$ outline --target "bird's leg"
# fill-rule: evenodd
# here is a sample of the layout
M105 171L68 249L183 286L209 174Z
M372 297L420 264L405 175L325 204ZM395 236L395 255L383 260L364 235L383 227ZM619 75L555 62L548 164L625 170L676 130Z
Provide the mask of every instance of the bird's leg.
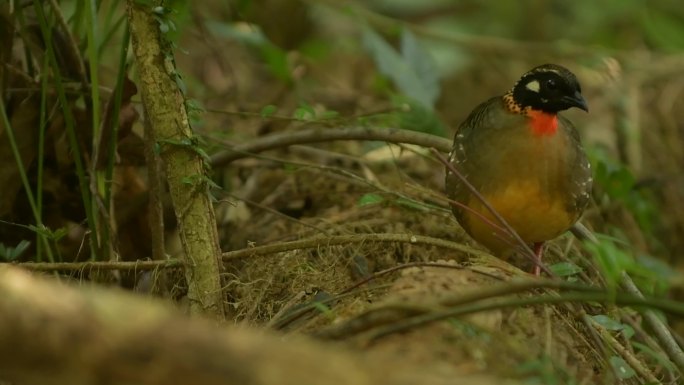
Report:
M536 276L540 276L541 270L541 265L542 261L543 251L544 242L535 242L533 245L533 249L535 257L535 263L533 273Z

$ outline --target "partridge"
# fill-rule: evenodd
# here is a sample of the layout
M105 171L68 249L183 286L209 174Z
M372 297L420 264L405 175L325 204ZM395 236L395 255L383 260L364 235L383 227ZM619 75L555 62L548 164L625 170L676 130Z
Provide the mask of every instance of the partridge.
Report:
M537 67L524 74L507 93L491 98L475 108L457 130L449 161L519 235L524 242L534 246L537 261L534 272L538 275L544 242L553 239L568 230L580 217L589 200L592 182L590 165L581 144L578 132L569 120L558 113L574 106L588 112L588 108L575 75L563 66L547 64ZM499 222L457 175L447 169L446 182L447 196L464 206L452 205L452 210L457 220L470 236L498 256L505 258L513 254L518 243L503 230Z

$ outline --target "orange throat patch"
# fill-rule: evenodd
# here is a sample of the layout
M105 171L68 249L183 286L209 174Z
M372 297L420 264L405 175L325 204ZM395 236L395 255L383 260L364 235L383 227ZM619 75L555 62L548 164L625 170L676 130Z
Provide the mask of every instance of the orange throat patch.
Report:
M558 121L557 114L544 112L539 110L535 110L530 107L522 108L513 98L512 92L509 92L503 96L503 100L505 109L512 113L527 116L530 120L530 127L533 133L537 136L546 136L555 134L558 127Z
M524 114L530 118L530 125L533 133L538 136L542 136L551 135L555 134L558 128L558 119L556 114L531 109L527 108Z

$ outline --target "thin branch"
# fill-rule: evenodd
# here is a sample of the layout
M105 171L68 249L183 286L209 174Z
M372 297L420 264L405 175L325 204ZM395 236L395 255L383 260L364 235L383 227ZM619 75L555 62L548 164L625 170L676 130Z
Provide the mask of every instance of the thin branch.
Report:
M344 235L325 237L316 237L307 239L260 246L222 253L222 258L224 262L247 258L264 256L293 250L317 248L369 242L406 243L428 245L449 249L465 253L477 255L489 255L488 253L462 244L441 239L426 236L406 234L384 233L373 233L371 234L364 234Z
M645 365L628 349L624 346L616 339L602 326L598 322L593 321L593 327L599 332L602 339L608 342L612 349L620 355L628 364L631 367L638 373L640 377L647 380L649 384L662 385L662 382L658 380L650 369Z
M684 374L684 352L672 335L668 328L658 316L652 310L646 310L644 313L644 317L647 323L652 329L656 337L669 357L675 364L679 370L680 374ZM633 295L640 298L644 297L629 275L625 272L622 272L621 283L624 290Z
M319 332L319 337L336 339L361 332L377 326L375 313L385 314L388 309L394 309L402 313L406 309L410 309L414 320L408 320L400 325L393 325L391 332L395 332L406 328L425 324L453 316L457 316L506 307L511 307L535 304L598 301L618 304L658 308L674 314L684 314L684 307L678 302L651 297L646 298L620 293L613 297L614 293L610 293L601 288L558 280L540 279L527 279L499 284L488 288L483 288L466 293L461 293L444 298L430 306L423 306L419 309L415 304L399 303L391 303L381 307L371 309L344 324ZM513 294L527 292L536 289L553 289L568 292L561 295L553 293L548 295L522 299L523 302L508 301L504 303L495 299ZM398 319L383 318L388 322Z
M386 327L382 328L371 334L370 340L374 340L391 334L405 331L420 326L449 318L486 311L507 308L515 308L534 305L575 302L594 302L613 303L623 306L634 306L656 308L674 314L683 314L681 304L671 301L654 298L645 299L630 295L616 294L605 292L569 292L561 296L549 295L538 296L530 298L509 299L505 301L496 300L470 304L449 309L412 317L400 323L392 324Z
M363 278L352 285L339 292L338 294L345 294L375 279L393 272L414 267L433 267L455 269L461 270L467 268L461 265L433 262L414 262L393 266L384 270L378 271Z
M431 210L443 211L449 214L450 210L446 207L437 206L423 202L410 196L384 186L377 182L358 175L341 167L331 166L305 162L287 160L270 156L260 155L254 155L255 158L285 164L292 166L299 166L305 168L309 168L331 173L331 174L345 178L345 181L361 186L369 187L397 198L404 199L409 202L425 208ZM450 201L443 196L435 194L445 201ZM238 196L236 199L240 199Z
M433 147L443 152L449 152L451 145L451 141L445 138L419 132L394 128L356 127L346 127L336 128L312 124L313 127L293 132L284 132L265 136L244 144L234 146L232 149L220 152L213 155L210 162L213 167L222 167L234 161L263 151L282 148L297 144L316 143L338 140L358 140L381 141L396 143L409 143L429 148Z
M616 375L617 375L616 369L611 365L609 360L612 355L612 353L606 345L599 332L594 325L593 319L589 316L584 308L581 307L577 310L573 310L571 314L575 314L575 319L579 320L586 329L590 338L594 343L593 347L599 358L603 360L605 366ZM586 342L587 346L591 346L587 340ZM567 304L566 308L574 304Z
M82 262L67 262L45 263L32 262L14 263L0 263L0 266L6 265L15 266L35 271L79 271L102 270L123 270L138 271L151 270L163 268L171 268L184 267L184 262L178 259L171 259L167 260L149 260L127 261L104 261Z
M57 21L66 37L67 45L70 51L70 55L74 60L70 64L76 66L77 73L81 84L81 88L84 94L88 92L90 86L83 59L75 37L72 33L64 16L59 5L56 0L49 0L49 4L52 9ZM52 42L46 42L46 44L52 44Z
M484 251L454 242L426 236L406 234L382 233L375 234L363 234L317 237L301 240L252 247L223 253L222 258L224 262L247 258L263 256L294 250L317 248L369 242L374 243L402 243L419 244L439 247L476 255L488 255ZM38 263L29 262L21 263L0 263L0 265L12 265L36 271L75 271L91 269L112 270L151 270L159 268L185 267L185 263L178 259L170 259L161 261L154 261L150 260L127 262L82 262Z
M635 339L638 341L642 341L651 349L659 354L667 357L667 352L665 352L660 344L655 340L653 336L645 331L640 318L638 322L632 314L624 314L621 318L621 322L626 323L634 329L635 333ZM664 370L670 383L675 384L679 375L676 367L663 366L663 370Z
M329 231L325 229L291 216L252 200L232 194L226 194L236 200L241 201L248 205L267 212L273 214L273 215L301 226L307 227L321 233L325 235L329 235Z

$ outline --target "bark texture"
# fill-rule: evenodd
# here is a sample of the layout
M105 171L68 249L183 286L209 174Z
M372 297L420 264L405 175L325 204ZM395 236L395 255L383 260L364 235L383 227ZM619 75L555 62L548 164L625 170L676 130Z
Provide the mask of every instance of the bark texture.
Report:
M176 71L172 50L160 31L160 22L165 16L159 13L153 13L153 8L133 0L128 0L127 9L136 65L139 75L139 86L145 111L145 117L150 125L152 138L160 150L176 215L178 220L180 236L187 265L185 272L189 289L188 296L191 302L191 313L196 314L210 314L220 318L224 318L224 310L219 272L220 251L214 211L208 192L205 166L201 155L196 149L185 105L185 99L178 85L179 76Z

